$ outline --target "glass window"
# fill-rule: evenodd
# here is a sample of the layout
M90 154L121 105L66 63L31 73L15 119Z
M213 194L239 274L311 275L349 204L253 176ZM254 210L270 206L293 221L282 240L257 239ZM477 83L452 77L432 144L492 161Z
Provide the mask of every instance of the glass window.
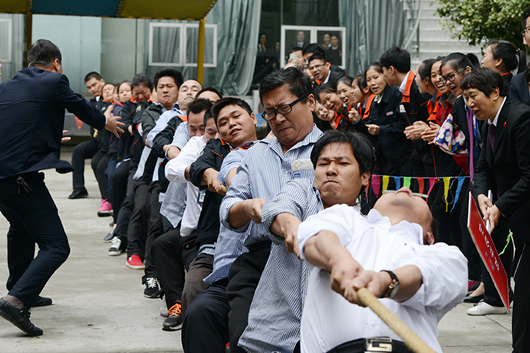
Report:
M12 45L12 19L8 18L0 18L0 59L3 62L11 62L12 58L11 59Z

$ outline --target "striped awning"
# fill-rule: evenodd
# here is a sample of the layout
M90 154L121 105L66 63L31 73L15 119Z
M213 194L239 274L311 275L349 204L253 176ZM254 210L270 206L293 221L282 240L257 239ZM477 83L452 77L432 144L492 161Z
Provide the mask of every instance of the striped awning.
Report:
M60 15L92 16L103 17L126 18L141 18L187 20L199 20L206 16L217 0L107 0L0 0L0 13L8 13Z

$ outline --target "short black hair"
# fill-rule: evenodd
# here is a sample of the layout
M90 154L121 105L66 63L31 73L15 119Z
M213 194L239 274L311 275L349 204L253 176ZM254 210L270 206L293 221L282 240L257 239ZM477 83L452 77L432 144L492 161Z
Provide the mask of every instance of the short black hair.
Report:
M242 108L246 111L247 111L249 115L253 114L252 110L250 106L245 100L235 97L226 97L219 100L213 105L211 109L213 117L214 117L216 125L217 126L219 112L224 108L227 106L234 105L238 106Z
M326 57L325 50L317 43L310 43L312 44L308 44L303 50L302 55L304 55L304 56L308 53L315 54L319 54L323 56L324 58Z
M222 95L216 88L212 87L207 87L202 89L195 95L196 99L199 99L196 97L198 97L204 92L212 92L218 95L219 99L222 99L223 97Z
M265 77L260 84L259 88L260 100L263 104L263 95L269 91L287 84L290 92L299 98L305 95L312 93L312 86L311 79L300 70L294 67L290 67L285 69L274 72ZM300 101L305 104L307 100L307 96Z
M85 83L89 81L94 78L98 81L99 81L103 78L102 77L98 72L92 71L85 75L84 81Z
M189 113L199 114L204 111L209 111L213 105L210 100L206 99L198 99L193 101L189 104L187 108L186 114L189 118ZM207 118L203 121L206 123ZM206 113L205 116L206 118Z
M124 81L118 84L117 87L117 91L119 95L119 90L122 85L124 84L128 84L131 88L132 91L132 87L131 82L126 80L127 81Z
M115 87L117 86L113 83L111 82L106 82L103 87L105 87L107 85L111 85Z
M366 69L364 73L365 81L366 79L366 74L368 70L372 69L382 74L383 73L381 64L378 62L372 62Z
M489 97L493 91L497 88L499 88L500 94L502 97L506 97L508 92L508 88L504 80L500 74L496 71L491 69L483 68L478 68L469 73L462 78L460 85L463 90L474 88L482 91L485 95Z
M55 44L48 40L44 39L40 39L33 43L30 47L28 51L28 61L30 66L40 65L44 67L47 67L57 58L60 64L62 59L61 53L59 49Z
M383 53L380 60L381 67L388 68L392 65L399 73L406 73L410 71L411 65L411 59L410 54L408 51L397 46L394 46Z
M346 85L351 87L352 84L354 79L350 76L344 76L340 78L339 78L337 82L337 86L340 83L342 83Z
M211 112L211 109L209 109L205 111L204 118L203 123L204 121L204 126L206 127L208 119L213 119L213 116ZM217 123L216 126L217 128Z
M325 146L334 143L348 143L352 148L354 157L359 165L360 176L366 172L372 173L375 163L375 156L373 147L367 137L359 133L348 132L337 130L328 130L322 134L313 147L310 158L315 169L316 168L317 162Z
M325 56L326 55L317 54L313 54L308 60L308 64L310 64L310 62L316 60L320 60L325 63L327 62Z
M183 77L180 71L173 68L163 68L159 70L155 73L154 79L154 83L155 91L158 84L159 79L163 77L172 77L178 89L179 89L183 82Z
M149 88L151 92L153 88L153 84L151 80L148 75L144 73L141 73L136 75L133 79L131 83L131 87L133 88L137 86L143 85Z
M526 23L529 16L530 18L530 7L523 12L521 22L523 31L525 31L526 25Z
M368 87L367 84L366 80L366 76L362 74L358 74L360 75L355 76L352 83L352 86L354 81L360 89L363 90Z
M426 78L430 79L432 66L436 61L436 59L426 59L418 66L418 70L417 74L419 75L422 80Z
M298 51L302 51L303 53L303 48L299 46L294 46L291 51L291 53Z

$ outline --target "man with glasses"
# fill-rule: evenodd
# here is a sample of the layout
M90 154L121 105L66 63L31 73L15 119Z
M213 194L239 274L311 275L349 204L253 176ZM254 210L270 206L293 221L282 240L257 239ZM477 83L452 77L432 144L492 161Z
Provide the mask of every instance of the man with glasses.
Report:
M239 168L237 174L232 180L232 184L221 204L220 215L221 222L230 229L243 234L248 227L252 227L245 244L249 252L238 257L230 268L229 281L226 291L231 309L229 317L231 352L243 352L242 348L237 346L239 340L242 346L251 351L256 351L255 340L266 342L271 338L268 334L273 331L266 327L259 333L260 338L252 337L251 341L244 336L238 340L246 326L251 302L262 273L271 252L271 258L285 250L284 245L271 244L270 237L261 222L261 207L276 196L287 182L299 178L306 178L312 181L314 177L313 166L309 160L312 148L322 133L319 129L314 126L312 112L315 108L315 98L313 94L310 79L296 68L289 68L268 75L261 83L259 91L261 101L265 109L263 116L269 123L275 137L263 140L248 151ZM269 322L275 317L279 325L290 307L281 304L288 303L289 287L284 291L274 291L279 285L266 288L279 306L266 308L253 324L260 326L258 321ZM279 283L294 270L282 267L279 261L268 279L271 283Z
M509 92L509 97L520 101L526 104L530 105L530 93L528 88L528 84L526 80L526 71L525 71L515 76L512 80L511 85ZM523 30L522 37L523 35L523 43L530 47L530 7L524 11L522 16L521 23Z
M331 71L331 63L327 62L325 56L318 54L313 54L308 60L308 68L312 75L314 79L313 88L325 83L332 82L336 84L341 77L345 76L345 74L335 71Z

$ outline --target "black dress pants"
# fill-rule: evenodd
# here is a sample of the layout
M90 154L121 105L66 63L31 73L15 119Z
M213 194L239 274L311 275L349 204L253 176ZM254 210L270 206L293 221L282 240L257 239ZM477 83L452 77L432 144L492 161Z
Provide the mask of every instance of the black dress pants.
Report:
M530 352L530 244L517 244L518 249L521 254L516 265L515 280L515 286L513 306L512 329L513 353L519 353Z
M147 226L149 211L148 184L140 180L134 183L134 207L130 217L129 224L127 230L127 256L128 258L133 255L139 255L143 262L145 255L145 249L147 234Z
M22 301L27 308L31 307L52 275L68 258L70 251L68 240L60 219L54 202L44 182L44 174L35 172L0 180L0 210L9 222L10 226L8 233L8 265L10 274L7 283L8 292ZM31 190L26 190L17 183L17 179L25 181ZM39 253L34 257L35 242L39 247Z
M197 296L186 312L183 323L182 330L182 343L184 352L192 353L196 352L225 353L226 342L229 342L228 317L230 308L226 294L226 285L228 281L225 279L213 283L203 292Z
M226 289L226 294L229 301L230 308L229 317L229 326L230 348L231 353L244 353L245 351L237 345L239 339L243 333L248 323L248 315L253 296L270 253L271 244L270 240L249 246L249 252L241 255L235 260L230 269L229 274L229 282Z
M163 230L162 216L160 212L161 205L159 201L158 182L152 182L149 188L149 212L147 234L145 249L145 266L144 275L142 278L142 284L149 278L157 278L157 268L153 259L152 252L152 244L158 237L164 233Z
M181 299L185 278L185 270L189 272L189 266L197 254L197 250L195 246L195 238L183 237L180 236L180 228L178 227L158 237L152 244L152 255L157 272L159 282L165 296L166 304L168 309Z
M134 183L133 177L136 169L130 169L130 160L125 162L124 162L118 166L113 176L113 183L114 185L113 190L120 188L123 192L124 198L121 203L116 220L116 227L114 231L114 236L117 236L127 245L127 234L129 221L134 207Z
M72 165L74 169L73 172L73 189L83 189L85 186L84 176L85 160L93 158L99 149L99 142L93 138L89 140L79 144L75 147L72 153Z
M107 176L105 172L107 168L109 160L108 154L104 153L100 150L93 156L91 162L91 166L94 172L98 185L102 199L107 200L109 199L108 185Z

